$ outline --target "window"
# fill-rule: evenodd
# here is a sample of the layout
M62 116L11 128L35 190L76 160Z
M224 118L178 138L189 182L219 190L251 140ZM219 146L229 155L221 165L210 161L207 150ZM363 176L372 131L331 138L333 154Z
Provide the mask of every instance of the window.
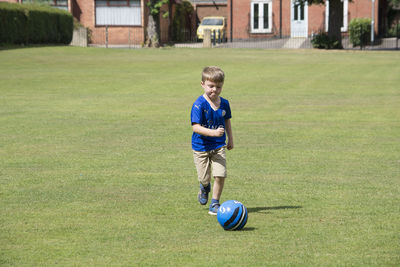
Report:
M96 25L100 25L107 26L105 25L114 26L132 26L141 25L141 9L140 0L95 0L96 18Z
M293 17L294 21L304 21L305 15L304 17L305 12L305 8L304 3L295 3L293 9L294 7L294 12Z
M343 12L343 18L341 30L343 32L347 32L348 30L348 0L341 0ZM326 14L325 19L325 31L328 32L329 22L329 0L326 0L325 14Z
M272 32L272 0L253 0L251 3L251 32L254 33L268 33Z
M68 0L22 0L22 3L35 3L46 4L56 8L62 9L68 11Z

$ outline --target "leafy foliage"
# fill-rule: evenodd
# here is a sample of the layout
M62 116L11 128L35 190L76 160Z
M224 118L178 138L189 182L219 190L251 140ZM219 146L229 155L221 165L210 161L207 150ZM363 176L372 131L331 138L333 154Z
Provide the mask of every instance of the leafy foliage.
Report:
M363 46L367 45L370 39L371 29L371 19L367 18L356 18L352 20L351 21L349 25L350 41L353 45L355 47L359 45L361 49Z
M44 43L59 43L68 44L72 41L73 19L71 14L65 11L57 9L44 5L39 5L33 4L23 5L7 3L0 3L0 43L18 44L29 43L33 44Z
M147 4L147 5L149 8L150 14L154 16L158 15L160 12L161 7L165 4L168 4L169 2L169 0L150 0Z
M393 25L389 30L388 35L390 37L395 37L399 38L400 36L400 25L398 24Z
M190 31L190 25L188 28L187 21L188 17L194 12L193 7L191 3L187 1L183 1L182 4L177 4L173 20L173 29L172 36L174 41L184 41L188 31Z
M332 37L328 36L328 34L323 32L322 32L316 35L315 35L311 41L312 44L314 48L323 49L340 49L341 47L339 41Z

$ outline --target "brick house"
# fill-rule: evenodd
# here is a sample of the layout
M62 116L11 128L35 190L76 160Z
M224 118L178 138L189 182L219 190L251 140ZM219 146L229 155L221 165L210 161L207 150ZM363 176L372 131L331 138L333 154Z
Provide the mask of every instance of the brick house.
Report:
M105 44L106 38L109 44L142 44L145 40L145 32L147 24L148 16L147 0L57 0L50 0L49 4L57 8L68 10L79 22L90 30L91 40L93 44ZM164 41L168 40L168 24L166 19L161 16L160 23L160 27L162 32L161 37ZM31 0L0 0L0 2L23 3L31 2ZM164 6L164 11L168 10Z
M147 0L53 0L49 0L50 5L61 9L68 10L79 22L90 30L91 40L93 44L105 44L106 40L111 44L140 44L144 43L148 17ZM195 16L191 20L192 36L194 36L198 25L203 17L208 16L222 16L227 17L227 0L188 0L193 6ZM162 42L168 41L168 19L164 18L160 15L160 37ZM27 3L33 0L0 0L0 2ZM163 6L162 13L168 11L167 7ZM175 2L180 2L183 0L175 0Z
M204 17L209 16L222 16L226 18L227 18L228 14L227 3L228 0L189 0L192 4L194 8L194 11L197 17L197 21L196 25L200 24L199 23Z
M312 5L308 6L307 2L303 5L297 4L295 0L228 0L227 6L228 12L228 38L237 39L266 38L275 36L296 37L306 37L319 32L328 30L329 9L328 2L324 5ZM342 0L343 4L343 18L342 33L347 35L349 22L354 18L371 18L372 14L372 0L355 0L351 2L347 0ZM378 35L384 20L383 15L387 6L386 0L375 0L374 11L375 31Z
M135 44L140 44L144 42L145 38L145 28L147 24L147 17L148 15L146 5L147 1L143 0L111 1L109 0L68 0L70 8L70 11L77 20L91 31L91 39L93 44L104 44L107 38L108 44L126 44L130 43Z
M147 22L147 0L127 0L123 1L111 0L50 0L49 4L57 8L68 10L79 22L90 30L93 44L104 44L107 36L109 44L140 44L144 42L145 34L145 26ZM0 0L4 2L19 3L27 3L33 1L27 0ZM108 30L106 35L106 25Z
M227 29L228 39L242 39L265 38L280 36L287 37L296 37L309 36L315 33L328 30L329 5L298 5L295 0L189 0L193 7L195 15L192 21L193 33L204 16L223 16L227 18ZM142 44L145 40L145 33L147 25L148 15L147 0L50 0L50 5L69 11L81 24L90 29L92 44L105 44L106 38L109 44ZM342 33L347 35L349 22L354 18L361 17L371 18L372 10L372 0L343 0L343 22ZM385 17L387 5L387 0L375 0L374 11L375 31L378 35L385 24ZM168 39L168 20L160 16L161 41L165 43ZM30 2L32 0L0 0L1 1L20 3ZM163 12L167 11L167 7L163 7Z

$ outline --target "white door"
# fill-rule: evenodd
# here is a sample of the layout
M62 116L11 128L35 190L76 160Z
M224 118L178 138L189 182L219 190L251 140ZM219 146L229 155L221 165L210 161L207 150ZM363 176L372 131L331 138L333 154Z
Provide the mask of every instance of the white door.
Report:
M296 0L292 0L291 3L292 6L291 11L291 37L307 37L308 35L308 5L306 0L304 3L300 3Z

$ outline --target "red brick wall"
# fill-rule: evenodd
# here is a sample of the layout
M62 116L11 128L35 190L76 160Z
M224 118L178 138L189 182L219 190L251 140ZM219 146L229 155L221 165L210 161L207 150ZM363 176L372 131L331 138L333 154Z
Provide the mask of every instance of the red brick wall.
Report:
M218 5L217 7L214 5L197 5L195 8L198 20L201 21L204 17L209 16L222 16L226 18L227 18L228 14L227 7L226 5Z
M351 19L358 18L371 18L372 14L372 4L371 0L357 0L359 1L354 1L351 3L349 3L349 12L348 17L349 15L348 21L350 24ZM378 12L379 14L379 0L375 0L375 5L374 10L375 8L375 14L374 18L375 22L375 32L378 33L379 25L378 26L379 17Z
M317 33L323 31L325 31L325 5L310 5L308 8L308 34ZM288 21L289 25L290 25L290 20Z
M233 39L264 38L279 35L280 31L280 2L282 2L282 36L290 36L290 28L291 0L272 0L273 16L272 20L273 26L272 33L265 34L254 34L250 33L250 23L251 11L250 6L251 0L232 0L233 4L232 14L233 18ZM325 29L325 5L312 5L308 7L308 33L311 34ZM371 18L371 0L356 0L348 4L348 22L349 24L352 18L361 17ZM227 10L228 24L227 26L228 38L230 38L230 29L231 17L230 19L231 0L227 0ZM379 0L375 0L375 30L378 31L378 14Z
M250 0L241 0L237 1L233 0L228 2L228 18L227 29L228 35L227 33L228 38L231 38L231 27L233 31L232 37L235 39L249 38L249 33L248 35L249 30L250 10ZM231 11L232 13L232 19L231 16ZM232 27L231 25L232 22Z
M165 43L168 42L168 18L163 18L162 14L166 12L168 12L168 8L165 4L161 9L160 20L160 38L161 42ZM171 22L172 24L172 21Z
M73 0L72 5L72 13L84 26L89 28L92 32L91 40L93 44L105 44L106 38L106 26L95 26L95 4L94 0ZM145 0L141 0L142 12L142 26L108 26L108 44L142 44L144 41L144 25L146 25L147 18L146 15L147 8Z

